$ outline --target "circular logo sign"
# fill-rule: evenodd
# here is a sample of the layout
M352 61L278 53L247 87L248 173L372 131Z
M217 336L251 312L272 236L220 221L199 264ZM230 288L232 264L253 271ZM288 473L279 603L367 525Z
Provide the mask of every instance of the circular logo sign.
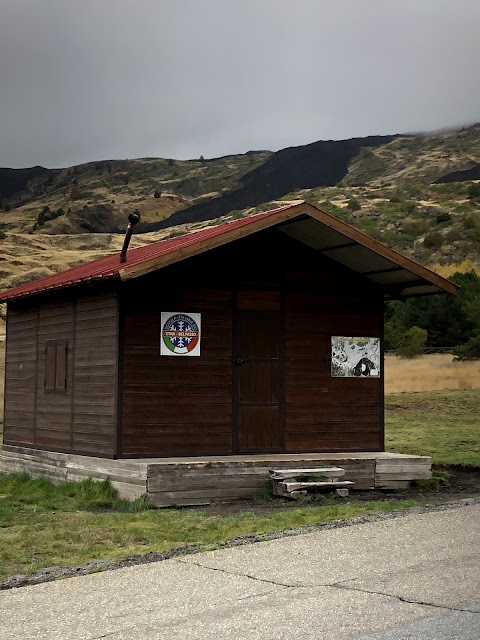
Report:
M184 314L175 314L166 319L163 325L162 332L162 339L164 344L169 350L175 354L187 354L194 350L199 341L200 335L199 327L195 321L191 316Z

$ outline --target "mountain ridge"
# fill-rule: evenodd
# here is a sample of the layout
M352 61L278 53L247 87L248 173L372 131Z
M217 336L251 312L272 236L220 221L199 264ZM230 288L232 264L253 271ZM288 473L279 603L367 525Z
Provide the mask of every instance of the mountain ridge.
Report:
M149 243L215 222L217 218L233 219L292 200L304 199L334 214L387 244L430 266L465 262L478 265L480 250L479 194L475 194L477 169L480 165L480 123L438 134L374 136L337 141L319 141L274 152L261 150L209 159L142 158L129 160L103 160L61 169L48 169L39 166L22 169L0 169L0 274L2 289L69 267L120 248L128 214L138 208L142 218L134 237L134 245Z

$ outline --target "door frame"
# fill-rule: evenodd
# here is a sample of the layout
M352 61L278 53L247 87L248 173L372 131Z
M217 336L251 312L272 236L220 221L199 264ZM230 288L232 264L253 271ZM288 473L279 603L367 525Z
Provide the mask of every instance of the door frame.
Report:
M285 340L285 298L283 290L279 290L280 300L280 306L278 310L251 309L239 309L237 302L237 290L234 290L232 298L232 330L232 439L232 453L238 455L259 454L263 453L267 454L286 453L286 427L285 370L285 353L286 349ZM240 408L239 387L240 383L236 361L239 357L239 315L257 315L268 316L277 315L279 319L279 334L280 338L279 351L279 449L250 449L244 452L240 448ZM246 287L242 290L263 291L261 287ZM265 287L265 292L272 290Z

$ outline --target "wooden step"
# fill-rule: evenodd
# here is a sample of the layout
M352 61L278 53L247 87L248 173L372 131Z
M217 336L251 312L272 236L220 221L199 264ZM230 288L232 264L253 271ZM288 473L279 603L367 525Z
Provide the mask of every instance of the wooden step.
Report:
M329 488L327 489L353 486L355 482L347 481L340 481L334 482L326 481L324 482L279 482L279 487L283 489L284 491L289 492L306 489L317 488Z
M307 494L308 491L315 490L335 490L336 494L344 497L348 495L348 487L353 486L355 482L349 481L339 480L340 477L345 475L345 469L340 467L331 467L304 468L302 469L284 469L270 470L270 475L272 482L272 486L274 495L296 499Z
M270 470L270 476L272 480L282 480L296 478L300 478L312 476L324 476L328 478L336 478L345 475L345 469L338 467L324 467L320 468L296 469L290 469Z

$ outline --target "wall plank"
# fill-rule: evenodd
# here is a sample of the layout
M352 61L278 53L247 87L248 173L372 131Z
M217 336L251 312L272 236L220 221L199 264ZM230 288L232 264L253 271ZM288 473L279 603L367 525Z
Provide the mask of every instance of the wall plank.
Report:
M76 306L75 343L75 357L74 361L75 379L74 396L72 406L73 423L72 434L72 450L115 456L116 411L117 395L116 375L118 351L118 302L116 293L112 291L78 299ZM86 428L86 425L95 425L96 429Z
M8 305L5 383L5 398L4 431L3 440L5 444L34 444L35 436L35 394L37 359L37 332L38 310L36 306L24 311Z
M97 293L79 298L69 291L55 301L45 298L34 307L9 305L6 400L5 443L29 445L68 452L78 451L114 455L116 408L117 318L117 298L115 293ZM44 389L47 341L66 340L68 344L66 362L66 389L62 391ZM63 378L63 369L56 375ZM86 422L91 428L85 429Z
M150 455L154 456L197 455L208 452L227 454L232 452L232 293L224 290L178 288L173 293L161 283L170 281L159 274L154 286L168 291L159 301L149 296L151 303L145 308L147 280L127 288L124 303L126 314L124 319L123 422L123 451L125 455ZM160 311L202 313L201 357L160 356ZM144 313L137 313L143 307Z

